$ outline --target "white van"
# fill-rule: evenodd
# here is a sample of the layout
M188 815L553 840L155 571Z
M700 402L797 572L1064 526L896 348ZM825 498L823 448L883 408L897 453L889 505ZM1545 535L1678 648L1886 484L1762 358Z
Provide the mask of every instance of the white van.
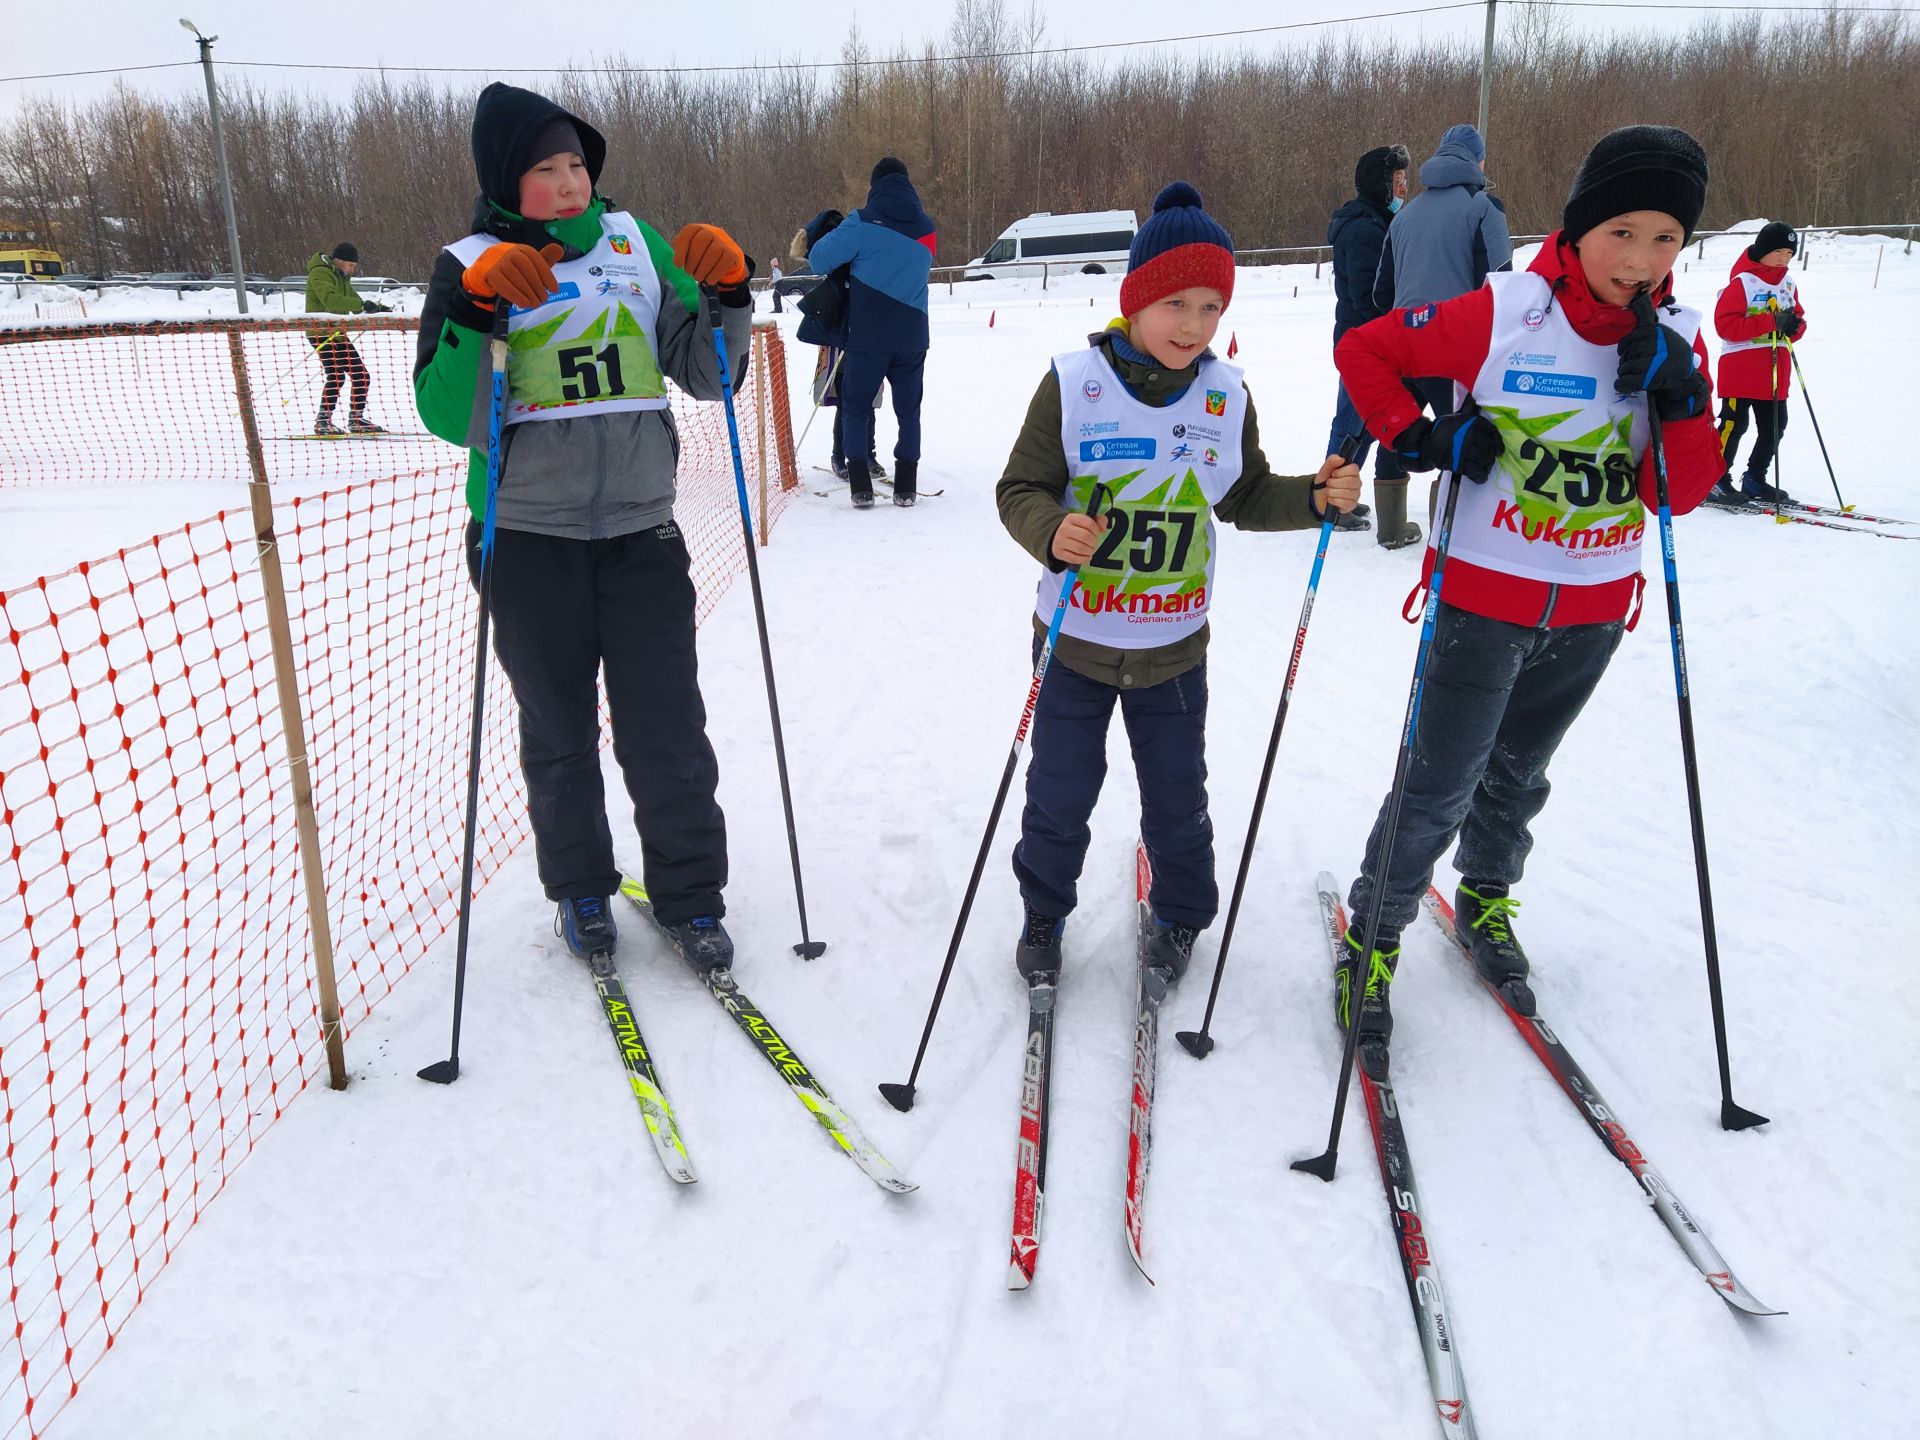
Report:
M1129 209L1056 215L1046 211L1032 214L1008 227L979 259L972 260L966 273L967 279L1040 277L1044 260L1050 274L1125 272L1129 248L1138 227L1135 212Z

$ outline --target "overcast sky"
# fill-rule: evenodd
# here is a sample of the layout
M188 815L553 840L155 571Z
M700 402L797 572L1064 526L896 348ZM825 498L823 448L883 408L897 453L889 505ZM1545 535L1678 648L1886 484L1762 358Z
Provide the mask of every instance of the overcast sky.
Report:
M856 17L872 50L943 40L953 9L945 0L911 0L896 4L835 0L803 4L742 0L720 5L605 0L590 7L529 5L526 0L388 0L379 4L263 5L253 0L95 0L78 12L50 3L9 0L0 30L0 78L197 60L195 41L177 22L185 14L219 42L215 60L353 65L488 66L504 52L522 64L558 67L622 53L634 65L713 65L834 58ZM1039 0L1050 45L1093 44L1318 20L1415 7L1422 0L1303 0L1194 8L1153 0ZM1484 7L1469 3L1432 13L1233 39L1184 42L1172 48L1186 55L1308 44L1322 34L1395 35L1405 41L1481 36ZM222 71L222 83L241 78L261 87L343 94L352 89L354 72L235 68ZM1581 9L1568 16L1576 28L1603 30L1640 26L1670 33L1686 28L1698 15L1669 10ZM110 75L0 82L0 115L30 95L54 94L81 101L107 91L116 77ZM126 81L145 92L166 93L200 89L198 69L130 71ZM538 75L491 67L485 74L446 77L451 84L480 86L489 74L538 86ZM1024 15L1026 0L1009 0L1008 10Z

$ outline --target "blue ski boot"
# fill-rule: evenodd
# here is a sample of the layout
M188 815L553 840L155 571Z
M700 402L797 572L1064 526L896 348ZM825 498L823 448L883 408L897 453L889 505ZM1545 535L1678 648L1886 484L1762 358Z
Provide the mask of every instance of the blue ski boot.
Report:
M600 897L583 897L560 901L553 932L564 939L570 951L578 958L589 959L598 954L613 954L617 941L617 927L607 907L607 899Z

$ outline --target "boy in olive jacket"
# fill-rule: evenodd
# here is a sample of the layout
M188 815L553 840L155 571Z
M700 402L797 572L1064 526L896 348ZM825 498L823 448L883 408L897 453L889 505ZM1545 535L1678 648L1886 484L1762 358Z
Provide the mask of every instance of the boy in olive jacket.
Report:
M343 331L315 332L307 335L323 365L326 376L314 430L316 436L336 437L347 433L377 435L387 432L364 415L370 376L362 358ZM386 312L392 307L363 300L350 282L360 263L356 245L343 241L330 252L319 252L310 258L305 293L306 314L343 315ZM349 418L345 432L333 421L332 412L343 385L349 385Z
M467 548L476 584L486 491L490 381L485 356L497 306L510 304L508 379L490 599L495 648L520 706L521 755L541 882L559 908L555 929L581 957L612 951L617 936L606 902L621 880L605 812L599 756L598 679L604 674L615 754L634 805L648 889L657 917L697 968L729 966L733 948L722 924L727 842L698 680L688 550L673 517L678 446L665 385L668 377L697 400L721 399L720 371L701 292L718 302L729 356L743 377L751 326L750 262L724 230L688 224L671 243L595 191L607 149L599 132L542 96L495 82L478 97L471 140L481 191L470 234L440 253L423 310L414 386L421 416L434 435L469 448Z
M1318 527L1328 505L1348 512L1360 497L1359 467L1330 456L1316 476L1278 477L1267 466L1242 372L1208 350L1233 291L1232 242L1187 183L1164 188L1133 242L1120 298L1124 315L1083 349L1058 356L1037 390L996 494L1002 523L1042 566L1033 624L1043 636L1056 608L1066 567L1082 567L1034 715L1022 834L1013 861L1027 917L1015 961L1030 981L1059 973L1061 936L1091 836L1087 823L1104 780L1106 730L1117 700L1126 724L1142 796L1141 835L1153 867L1151 905L1156 922L1146 963L1175 980L1185 973L1196 934L1212 922L1218 907L1204 752L1207 621L1214 572L1215 517L1249 531ZM1097 484L1104 492L1098 519L1085 514Z

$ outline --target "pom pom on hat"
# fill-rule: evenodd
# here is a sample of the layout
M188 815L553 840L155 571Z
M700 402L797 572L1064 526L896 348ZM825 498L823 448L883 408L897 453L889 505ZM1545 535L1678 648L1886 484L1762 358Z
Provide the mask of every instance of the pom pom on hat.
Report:
M1168 295L1199 285L1219 290L1225 303L1231 300L1235 273L1231 237L1205 210L1199 192L1186 181L1174 181L1156 196L1151 217L1137 231L1129 250L1129 270L1121 288L1120 301L1123 314L1133 316Z

